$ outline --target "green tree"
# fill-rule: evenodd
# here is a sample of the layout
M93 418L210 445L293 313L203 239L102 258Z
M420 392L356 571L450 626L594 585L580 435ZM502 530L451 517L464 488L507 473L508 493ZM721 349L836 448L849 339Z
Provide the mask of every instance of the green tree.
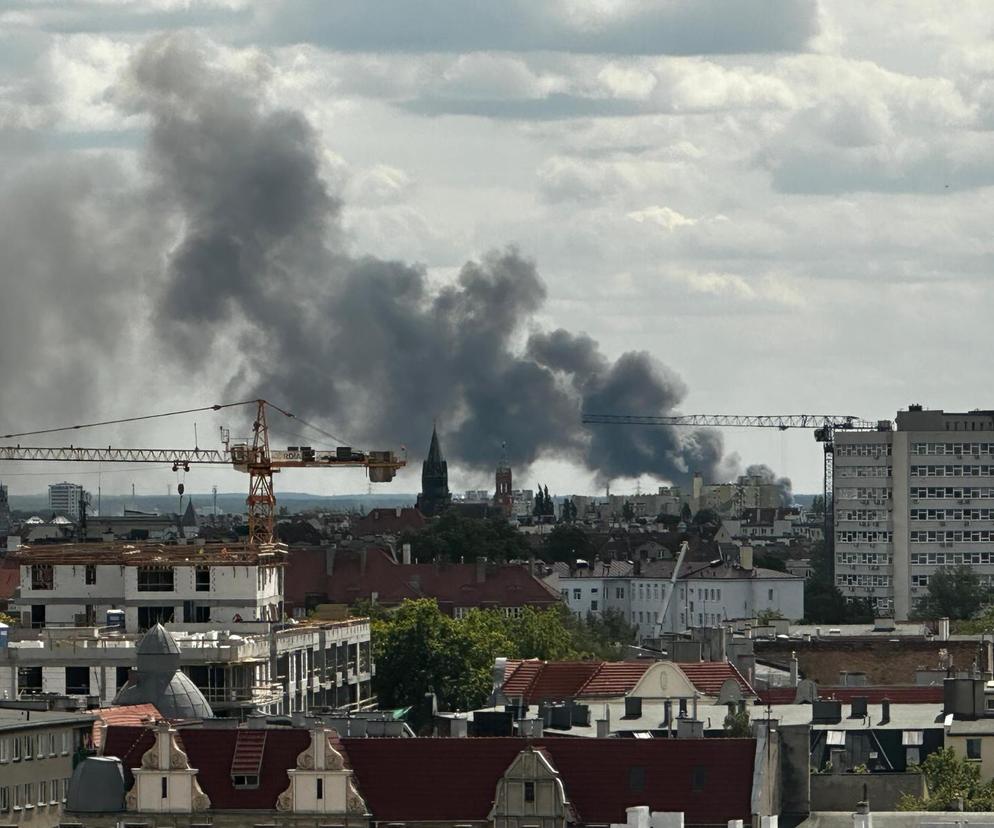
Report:
M540 483L537 487L534 499L533 512L533 516L540 517L545 514L544 496L541 484Z
M870 600L864 599L848 602L834 583L829 572L824 553L818 552L816 547L812 555L813 574L806 580L804 587L805 618L809 623L822 624L867 623L873 621L874 611Z
M525 607L520 618L510 619L508 626L508 634L514 645L513 651L520 657L547 660L567 660L577 658L579 654L576 648L574 638L566 621L569 611L563 605L540 611L530 607Z
M975 615L989 598L989 592L982 584L979 578L967 564L956 567L943 567L929 576L928 591L919 601L915 609L915 617L921 619L933 619L947 617L953 620L968 619Z
M526 559L532 554L527 539L502 517L481 519L466 517L455 511L446 511L439 518L419 530L402 533L398 543L410 543L414 560L421 562L430 562L437 559L451 562L472 561L479 557L494 561L506 561L514 559Z
M787 567L785 561L774 554L768 554L756 553L754 559L756 566L782 572L787 572Z
M743 709L729 712L724 718L723 727L725 737L732 738L749 738L752 734L750 716L748 711Z
M555 512L555 504L549 493L547 484L544 488L543 503L543 515L548 516L554 516Z
M630 501L625 500L623 504L622 512L622 516L624 520L628 521L632 521L635 517L634 508Z
M817 495L813 497L809 511L814 514L824 514L825 508L825 500L823 495Z
M707 538L713 537L720 527L722 523L721 518L713 509L706 508L698 511L692 520L692 524L696 527L701 535Z
M920 768L926 782L926 795L922 797L904 795L897 805L900 811L951 811L958 809L958 800L962 797L964 809L968 811L994 811L994 782L981 780L979 764L957 756L948 746L930 754Z
M542 557L548 561L562 561L571 562L579 558L588 560L594 555L594 549L589 535L583 529L576 525L559 523L544 537L542 553Z
M689 525L692 523L693 514L690 507L688 503L684 503L681 510L681 521Z

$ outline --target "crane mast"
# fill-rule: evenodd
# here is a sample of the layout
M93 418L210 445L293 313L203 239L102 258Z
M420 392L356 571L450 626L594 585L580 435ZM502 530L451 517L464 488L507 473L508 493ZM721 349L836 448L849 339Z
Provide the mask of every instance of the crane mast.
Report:
M316 450L307 446L291 447L285 450L271 450L266 408L272 408L289 417L295 416L261 399L245 403L211 406L200 410L217 410L235 405L253 404L256 408L251 441L231 441L223 429L223 449L194 449L89 447L68 446L40 447L15 445L0 446L0 461L34 461L161 464L188 471L191 465L226 465L249 475L249 490L246 502L248 519L248 543L255 545L272 542L274 538L276 503L272 475L285 468L329 468L352 467L365 468L372 482L390 482L400 468L406 466L406 459L397 457L391 450L361 452L347 446L340 446L333 450ZM6 438L84 428L170 415L150 415L62 429L49 429L17 435L5 435Z

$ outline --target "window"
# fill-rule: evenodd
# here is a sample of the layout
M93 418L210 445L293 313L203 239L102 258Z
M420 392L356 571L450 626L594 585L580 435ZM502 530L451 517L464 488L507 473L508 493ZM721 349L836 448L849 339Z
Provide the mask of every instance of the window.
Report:
M10 746L9 740L5 737L0 737L0 763L7 763L10 758Z
M69 695L90 695L90 676L89 667L85 666L73 666L65 668L65 673L66 693Z
M34 808L34 787L33 783L26 783L24 786L24 792L23 803L25 808Z
M237 775L232 777L234 787L237 788L253 789L258 787L259 780L257 775Z
M209 623L211 619L210 616L210 606L196 606L194 610L194 621L197 623Z
M50 793L51 795L50 804L58 804L59 798L59 780L53 779L50 783Z
M206 566L197 566L195 569L195 590L198 592L210 592L210 568Z
M580 600L582 596L582 590L579 588L573 588L573 596L574 600Z
M137 590L141 592L174 592L174 572L171 567L153 566L139 566L137 574Z
M323 799L323 778L316 778L316 797L319 801Z
M62 738L61 751L62 755L66 755L69 753L71 742L71 733L68 731L62 731ZM65 785L68 786L68 779L65 780Z
M645 788L645 768L640 766L629 768L629 790L635 792L642 792Z
M34 740L32 736L25 736L20 737L22 742L22 758L25 760L31 760L34 755Z
M524 802L535 802L535 783L531 781L526 781L524 784Z
M16 811L21 809L22 805L22 785L15 785L13 788L13 809Z
M616 589L616 596L619 600L624 598L624 588L620 587Z
M168 778L165 776L161 776L161 799L168 799Z
M774 591L771 587L768 591L768 600L772 601L774 597Z
M174 608L171 606L138 606L138 624L140 629L145 630L152 628L157 623L167 624L173 621L174 613Z
M970 738L966 739L967 755L968 760L980 760L982 757L982 740L979 738Z
M48 781L41 781L39 784L39 794L38 805L41 806L48 804Z
M9 787L0 787L0 813L4 813L10 810L10 791Z
M22 743L20 737L12 737L12 760L15 762L20 761L22 757Z
M116 690L120 690L127 682L130 676L131 668L129 667L121 667L119 665L116 669Z
M592 600L591 603L591 611L597 612L598 608L598 601L596 600Z
M53 568L51 564L33 564L31 567L31 588L34 590L52 590L54 587L54 581Z
M96 585L96 565L85 565L85 585Z

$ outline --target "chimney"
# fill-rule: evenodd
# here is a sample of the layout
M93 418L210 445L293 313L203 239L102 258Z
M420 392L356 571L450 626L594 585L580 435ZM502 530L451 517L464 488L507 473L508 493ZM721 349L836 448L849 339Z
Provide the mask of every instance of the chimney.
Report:
M404 543L402 546L402 559L403 565L407 566L411 565L412 561L412 552L410 543Z
M486 581L487 571L487 558L482 556L477 558L476 563L476 583L483 583Z
M687 698L679 698L679 718L686 718L688 714L687 705Z
M664 715L663 726L667 731L670 728L672 720L672 700L664 700Z
M948 641L950 636L950 620L947 616L938 620L938 639L941 641Z
M450 737L457 738L466 738L468 735L468 720L463 717L459 716L450 719Z
M740 550L740 565L743 570L750 571L753 569L753 550L751 546L742 546Z
M880 724L886 724L890 722L890 700L886 698L881 700L881 717Z
M799 662L795 651L792 651L789 665L790 671L790 686L797 688L799 681Z
M610 722L606 719L598 719L596 722L596 738L607 738L610 730Z
M326 575L331 577L334 573L334 569L336 549L327 549L325 554L326 558Z
M868 701L867 697L852 697L850 718L865 718L867 715Z

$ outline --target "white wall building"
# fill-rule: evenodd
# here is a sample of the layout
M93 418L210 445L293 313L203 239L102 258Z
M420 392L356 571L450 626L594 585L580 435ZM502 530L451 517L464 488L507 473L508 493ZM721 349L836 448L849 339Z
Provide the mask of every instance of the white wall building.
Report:
M66 482L52 484L48 486L49 508L53 514L64 516L77 522L80 518L80 501L84 493L82 485Z
M994 411L951 413L914 406L896 414L896 430L860 431L835 431L834 499L836 584L847 598L870 598L878 614L908 620L918 599L926 593L930 576L939 568L968 565L988 584L994 583Z
M192 544L182 546L69 544L48 546L23 547L12 555L20 570L20 591L10 603L11 610L22 617L22 625L36 627L53 626L104 625L108 610L119 609L125 612L125 629L131 633L151 628L156 622L211 623L222 625L237 621L281 621L285 548L277 544L259 547Z
M787 573L723 563L715 566L705 563L685 563L676 582L673 597L668 603L674 561L647 562L624 573L618 573L620 561L609 565L599 564L565 573L558 572L557 585L568 607L579 616L598 615L607 610L618 610L645 637L670 632L680 632L693 627L717 626L732 620L753 618L766 611L775 612L790 620L798 620L804 617L804 579Z
M283 622L283 561L287 551L280 543L260 547L209 545L163 546L70 545L21 548L12 554L20 566L21 584L10 608L21 615L23 626L11 629L9 646L0 649L0 697L51 693L94 698L101 704L109 704L128 677L142 632L158 622L166 624L181 649L181 668L202 691L217 715L240 715L255 711L282 714L320 706L362 708L370 703L372 669L368 619L300 625ZM117 612L123 612L123 628L113 625Z

